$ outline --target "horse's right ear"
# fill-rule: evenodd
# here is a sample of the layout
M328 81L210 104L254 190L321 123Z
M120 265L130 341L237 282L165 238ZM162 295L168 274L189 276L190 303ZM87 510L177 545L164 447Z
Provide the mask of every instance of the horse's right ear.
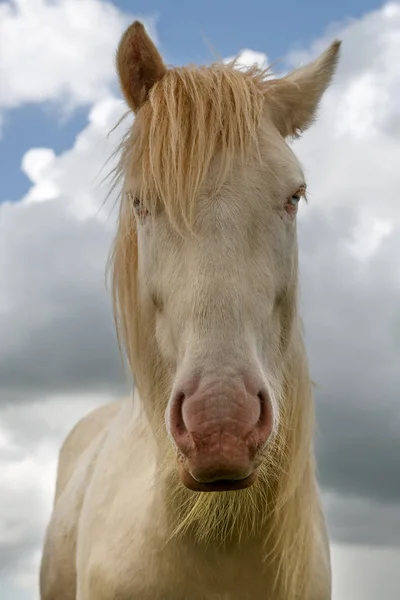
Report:
M166 71L166 68L159 53L154 44L148 35L142 23L135 21L126 31L123 35L117 51L116 61L118 74L122 91L127 102L135 113L146 100L151 89L156 82L160 80Z

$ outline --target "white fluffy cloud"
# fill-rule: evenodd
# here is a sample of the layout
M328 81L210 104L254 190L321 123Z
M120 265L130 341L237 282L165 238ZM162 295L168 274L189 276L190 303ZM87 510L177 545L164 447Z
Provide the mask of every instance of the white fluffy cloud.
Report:
M332 548L333 590L332 600L374 600L381 598L388 600L396 600L398 596L399 584L398 586L400 553L390 548L371 548L366 546L340 545L333 543Z
M343 41L342 58L336 80L324 99L318 123L293 145L307 172L310 204L300 208L299 231L301 254L302 307L313 376L317 383L319 430L317 440L320 474L333 542L334 600L376 600L379 594L390 600L398 593L396 566L400 559L400 489L397 475L400 468L400 415L398 404L400 349L400 277L395 258L399 255L400 210L397 195L400 184L400 112L398 100L400 89L400 4L392 3L338 29L337 34ZM5 490L0 499L0 559L7 570L6 590L32 589L40 544L51 501L57 448L71 425L97 403L122 393L124 381L119 366L109 298L104 286L104 268L114 227L112 199L102 208L106 188L99 183L111 165L103 166L127 125L126 121L107 139L107 135L125 109L112 92L113 68L107 66L125 17L105 2L81 0L82 13L73 1L18 0L13 8L0 4L3 27L19 27L17 17L31 29L34 23L52 23L59 39L78 41L81 53L59 51L59 60L72 61L56 75L56 86L46 87L54 72L46 52L49 42L30 52L48 78L31 90L13 82L1 90L0 107L12 107L24 102L58 99L61 103L92 103L87 126L77 137L71 149L58 155L49 148L32 148L22 159L22 168L33 182L28 194L16 204L0 203L0 402L0 487ZM104 74L91 80L92 57L76 60L88 46L97 48L103 39ZM24 64L24 56L3 51L0 38L0 73ZM324 36L303 53L289 57L288 63L311 59L331 41ZM240 62L265 61L265 55L244 51ZM89 32L74 30L90 22Z
M23 402L45 395L63 392L113 389L115 393L121 392L122 377L109 296L105 283L105 267L114 229L115 217L112 196L103 207L107 186L102 180L112 167L112 162L105 164L118 142L124 126L107 135L124 112L119 100L110 98L95 104L89 115L87 127L78 135L73 147L58 156L50 149L33 149L27 152L22 162L24 170L32 179L32 187L18 203L7 202L0 205L0 225L2 281L0 296L0 322L4 341L0 346L0 383L2 403Z
M112 96L108 96L92 106L88 118L88 126L78 135L72 148L57 157L53 150L46 148L33 148L24 155L22 162L22 169L32 182L32 186L26 196L22 199L22 203L43 202L49 200L57 200L63 204L63 209L75 218L83 220L89 217L104 218L104 211L99 212L101 205L101 200L105 195L107 182L102 182L112 168L113 162L108 162L108 158L117 144L120 136L130 119L128 116L125 123L114 132L110 131L126 111L125 107L122 101ZM85 169L81 168L85 163Z
M0 3L0 109L17 107L27 103L58 101L66 110L82 104L89 104L106 97L115 83L114 54L120 35L132 18L118 10L112 2L96 0L11 0ZM154 19L148 17L143 20L149 29L155 36Z
M236 64L240 67L247 67L251 66L255 64L262 68L267 68L268 64L268 59L265 53L258 52L248 49L242 49L237 55L229 57L223 60L226 64L236 59Z
M38 571L40 561L40 545L51 509L55 483L58 451L62 440L79 419L101 403L112 401L115 396L82 394L79 398L60 394L53 396L46 401L33 401L29 405L5 406L1 412L0 439L0 487L2 491L0 503L0 541L1 589L8 589L18 597L32 599L37 587Z

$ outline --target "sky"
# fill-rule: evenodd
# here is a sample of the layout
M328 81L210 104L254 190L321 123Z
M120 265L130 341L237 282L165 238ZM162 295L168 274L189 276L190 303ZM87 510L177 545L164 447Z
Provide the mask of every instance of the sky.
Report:
M301 308L312 375L316 383L317 425L316 446L320 484L330 532L333 568L333 600L393 600L398 597L400 554L400 292L400 204L397 197L400 186L400 3L354 0L325 3L282 1L217 2L62 0L0 0L0 598L6 600L38 600L37 574L43 535L51 510L58 448L71 427L88 411L127 392L117 350L109 294L105 286L105 265L114 231L112 198L103 206L108 187L101 181L113 163L105 163L126 129L126 123L109 133L125 110L117 84L113 60L121 32L136 17L144 22L168 64L203 63L241 53L243 61L278 62L276 68L280 73L316 57L336 36L343 40L341 61L333 84L323 99L317 123L292 145L307 174L309 203L300 207L299 222Z

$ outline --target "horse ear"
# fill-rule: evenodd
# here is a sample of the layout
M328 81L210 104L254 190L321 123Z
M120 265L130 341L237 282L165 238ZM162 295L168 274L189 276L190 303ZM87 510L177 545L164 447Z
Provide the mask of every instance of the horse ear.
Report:
M274 124L282 136L298 136L313 122L320 99L331 81L339 58L340 41L335 41L320 57L313 62L301 68L296 69L283 78L271 81L267 91L267 101Z
M146 100L151 89L156 82L160 80L166 71L166 68L159 53L154 44L148 35L142 23L135 21L126 31L123 35L117 51L116 61L118 74L122 91L127 102L135 113Z

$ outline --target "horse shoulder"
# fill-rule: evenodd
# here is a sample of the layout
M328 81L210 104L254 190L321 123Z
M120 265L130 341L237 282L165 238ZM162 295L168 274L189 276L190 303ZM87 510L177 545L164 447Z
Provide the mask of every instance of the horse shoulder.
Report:
M111 421L117 413L121 405L120 401L103 405L93 410L83 418L79 420L64 440L59 453L55 497L55 502L64 489L74 471L77 463L85 450L98 435Z
M40 568L40 592L42 600L76 600L76 551L78 522L87 487L91 479L94 466L106 435L108 427L118 412L121 403L114 402L95 409L77 423L65 439L59 454L55 496L51 518L46 531Z
M165 540L159 537L165 526L162 507L154 504L156 491L154 484L156 448L145 415L141 413L137 415L127 405L115 419L97 457L95 468L87 490L79 522L76 555L78 598L96 600L124 597L156 600L160 596L154 595L153 578L159 579L153 568L149 569L159 551L159 547ZM153 595L147 595L150 586Z

